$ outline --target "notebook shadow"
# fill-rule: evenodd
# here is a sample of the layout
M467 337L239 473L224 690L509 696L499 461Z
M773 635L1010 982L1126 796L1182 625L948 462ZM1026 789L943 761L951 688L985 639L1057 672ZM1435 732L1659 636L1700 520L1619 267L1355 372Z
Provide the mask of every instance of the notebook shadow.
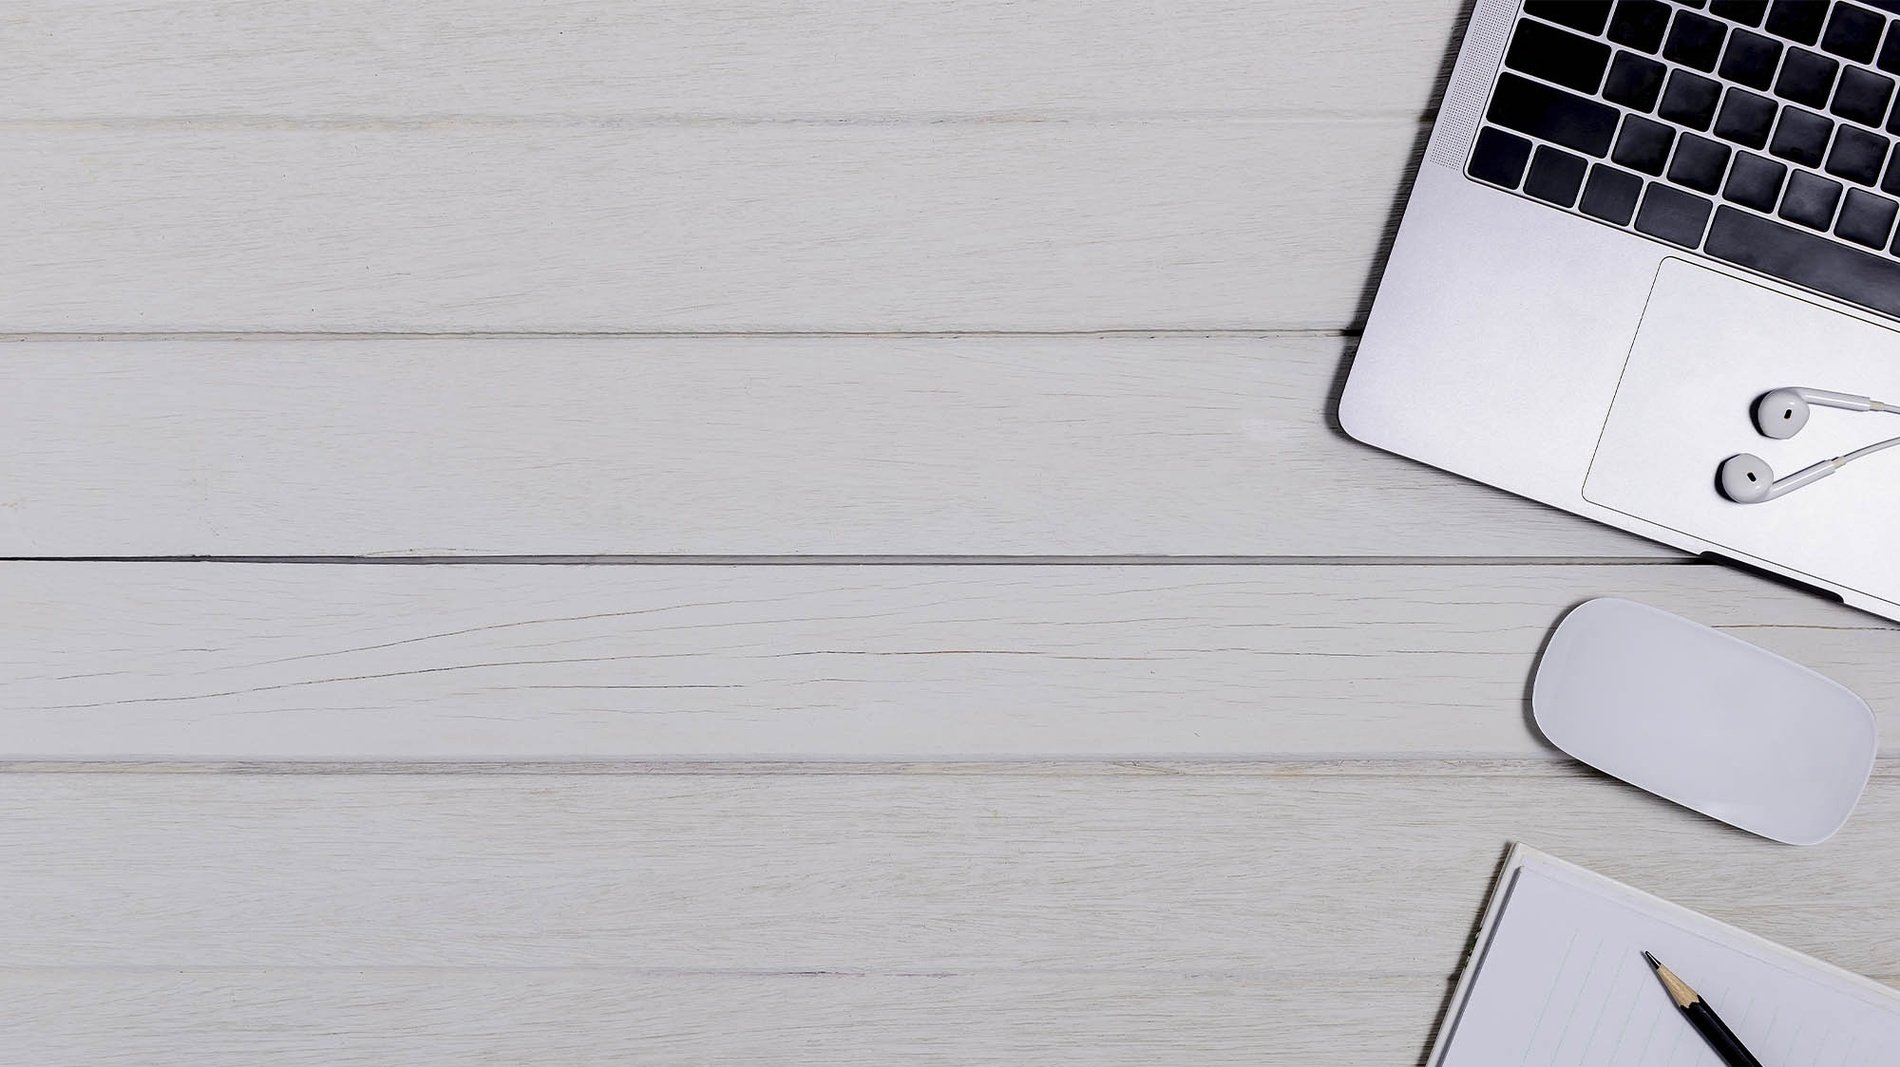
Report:
M1536 721L1532 701L1536 670L1563 618L1589 598L1583 598L1567 604L1540 640L1532 668L1526 675L1521 698L1520 713L1529 732L1542 745L1553 752L1561 753L1542 732ZM1462 973L1462 966L1459 972L1453 973L1447 980L1441 1003L1428 1034L1425 1046L1416 1062L1416 1067L1428 1067L1432 1049L1444 1029L1455 1006L1454 1001L1457 985ZM1482 930L1485 909L1481 908L1473 916L1462 943L1461 960L1470 960L1478 947L1477 942ZM1485 885L1494 887L1502 875L1513 845L1508 841L1502 845Z
M1428 1067L1432 1049L1445 1027L1454 1006L1454 996L1462 971L1461 967L1459 972L1451 975L1447 980L1440 1007L1434 1017L1423 1048L1415 1062L1415 1067ZM1471 959L1477 948L1477 941L1481 934L1485 909L1481 908L1473 917L1463 940L1463 948L1459 958L1463 960ZM1503 874L1513 845L1507 841L1500 849L1495 863L1485 883L1486 888L1495 886Z

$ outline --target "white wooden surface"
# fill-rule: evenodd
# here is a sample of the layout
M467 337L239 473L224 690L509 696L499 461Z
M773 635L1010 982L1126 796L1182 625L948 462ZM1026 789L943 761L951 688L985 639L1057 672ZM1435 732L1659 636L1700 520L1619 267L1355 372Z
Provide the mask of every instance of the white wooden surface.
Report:
M219 122L40 125L0 130L0 181L11 191L0 332L124 331L1064 331L1178 329L1338 328L1351 322L1418 124L1410 118L1319 123L1301 118L1134 118L1039 122L711 122L608 124L423 122L395 127L294 123L234 128Z
M84 568L37 562L0 571L0 589L15 610L0 626L9 672L0 682L0 758L461 759L1222 757L1480 757L1548 761L1557 757L1529 729L1524 701L1535 656L1561 612L1592 595L1627 594L1717 625L1835 675L1880 707L1891 738L1900 728L1900 666L1895 625L1709 566L1271 566L447 566L125 563Z
M143 341L24 343L7 347L0 371L0 556L613 554L618 555L1114 555L1624 557L1676 559L1672 551L1353 444L1327 422L1343 344L1338 337L969 337Z
M1450 0L806 4L17 0L0 11L0 185L9 211L0 260L0 681L0 1047L17 1063L1413 1063L1423 1054L1505 842L1520 838L1886 981L1900 982L1900 760L1890 748L1842 837L1798 851L1723 830L1565 763L1525 723L1527 671L1558 613L1588 595L1630 595L1720 626L1848 681L1891 723L1900 695L1895 627L1362 448L1333 431L1327 414L1458 11ZM158 562L158 557L284 558L271 564Z
M13 0L5 20L18 85L0 104L0 116L24 122L195 118L327 120L343 117L404 122L418 118L683 117L855 120L870 117L1241 114L1309 116L1317 112L1415 118L1423 111L1459 9L1453 0L1276 5L1265 10L1239 0L1048 0L1031 6L1004 0L789 6L765 0L736 0L716 5L670 0L628 5L609 0L416 0L393 12L374 0L314 0L290 5L234 0Z
M1896 780L1877 780L1858 819L1829 847L1797 851L1694 825L1660 802L1587 776L988 773L774 774L463 776L26 774L0 781L10 921L0 933L0 1037L75 1063L210 1060L509 1062L534 1053L566 1062L931 1061L1408 1063L1418 1058L1507 837L1522 837L1869 974L1899 974L1900 918L1891 906Z

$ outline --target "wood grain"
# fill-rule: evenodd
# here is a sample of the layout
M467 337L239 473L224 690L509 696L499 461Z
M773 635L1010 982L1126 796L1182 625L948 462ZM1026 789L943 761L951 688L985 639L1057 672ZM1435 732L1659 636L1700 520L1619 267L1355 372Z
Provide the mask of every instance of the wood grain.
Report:
M1192 0L1160 5L1140 0L1048 0L1028 6L1001 0L788 5L762 0L724 2L573 0L526 5L499 0L421 0L392 7L372 0L315 0L294 5L266 5L236 0L12 0L0 22L9 60L0 76L0 121L267 116L289 119L460 117L920 117L985 114L1007 117L1188 112L1417 115L1424 105L1460 5L1453 0L1407 0L1403 3Z
M0 129L0 184L9 202L8 253L0 263L0 332L229 331L567 332L1244 330L1345 327L1355 319L1418 126L1414 120L1231 119L905 125L819 124L474 125L430 122L392 128L186 125Z
M1593 595L1626 595L1728 630L1835 677L1861 693L1889 725L1900 706L1900 630L1882 621L1727 570L1708 566L675 566L114 564L86 567L17 563L0 570L0 649L5 649L0 756L29 759L466 759L1191 757L1558 757L1530 732L1524 699L1536 654L1563 610Z
M1597 778L1143 776L550 776L542 778L32 774L0 777L8 923L0 927L0 959L11 968L165 969L606 968L659 973L1102 974L1259 978L1286 989L1338 977L1442 979L1459 966L1507 840L1521 840L1864 974L1900 974L1900 913L1890 906L1900 851L1889 829L1900 814L1900 778L1878 777L1840 837L1815 848L1779 846L1697 817L1619 783ZM1422 1020L1444 987L1409 1015Z
M20 1061L43 1065L247 1065L522 1064L988 1064L1055 1063L1127 1065L1292 1062L1320 1067L1411 1063L1420 1057L1446 984L1431 979L1305 980L1130 974L721 974L500 967L456 970L192 969L80 971L0 970L0 1039Z
M1101 555L1670 557L1669 549L1356 445L1328 426L1331 388L1345 355L1336 337L1120 338L665 338L64 342L11 344L0 367L0 556L239 555Z
M1590 595L1627 594L1723 627L1850 683L1889 721L1900 706L1896 628L1348 444L1325 425L1343 341L1255 334L1354 327L1459 5L1129 0L808 5L683 2L15 0L0 16L0 186L9 208L0 307L0 381L0 555L1253 555L1236 566L630 566L0 563L0 758L0 895L0 1046L19 1063L1414 1063L1423 1052L1506 841L1520 839L1867 974L1900 976L1900 766L1893 748L1840 838L1802 851L1751 839L1565 763L1530 733L1522 701L1536 651L1562 609ZM129 773L145 757L220 773ZM474 334L423 340L285 334Z

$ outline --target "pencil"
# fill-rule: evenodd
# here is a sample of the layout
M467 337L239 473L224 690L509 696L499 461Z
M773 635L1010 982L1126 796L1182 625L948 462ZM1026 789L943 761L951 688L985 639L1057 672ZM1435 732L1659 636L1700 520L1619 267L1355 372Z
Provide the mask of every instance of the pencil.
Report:
M1641 953L1653 969L1674 1004L1728 1067L1763 1067L1745 1047L1700 995L1648 952Z

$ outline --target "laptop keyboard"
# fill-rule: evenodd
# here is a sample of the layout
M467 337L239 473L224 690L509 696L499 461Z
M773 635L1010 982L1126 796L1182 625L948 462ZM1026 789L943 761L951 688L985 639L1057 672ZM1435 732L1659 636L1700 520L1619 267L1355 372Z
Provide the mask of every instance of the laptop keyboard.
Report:
M1899 130L1900 0L1602 0L1525 0L1467 166L1468 176L1568 211L1900 318L1900 153L1893 150Z

